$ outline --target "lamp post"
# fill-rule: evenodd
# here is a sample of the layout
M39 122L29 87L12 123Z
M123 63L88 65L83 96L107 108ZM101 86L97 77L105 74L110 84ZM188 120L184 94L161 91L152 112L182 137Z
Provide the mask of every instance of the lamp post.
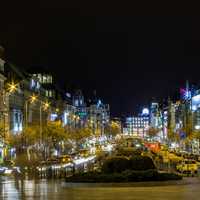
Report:
M6 145L6 130L7 132L6 125L10 124L9 123L9 101L8 97L15 92L18 88L18 83L15 83L13 80L12 82L7 84L5 88L4 88L0 91L0 95L2 99L1 98L2 104L0 106L2 107L0 108L2 113L3 113L3 131L2 140L3 146L5 149ZM8 126L8 130L9 132L9 128Z
M47 102L40 101L40 148L42 146L43 142L43 128L42 130L43 126L42 119L43 121L42 116L42 109L45 111L49 109L50 105L50 103L46 101ZM46 155L44 151L44 157L45 159L45 155Z
M37 101L39 101L40 104L39 109L39 126L40 128L39 127L40 132L39 130L40 136L40 146L41 148L43 139L42 134L42 128L43 124L42 119L43 121L42 117L42 113L43 109L45 112L49 107L50 105L48 101L44 102L43 101L38 99L38 95L37 97L34 93L31 97L30 95L30 98L25 101L25 122L26 120L25 124L27 128L28 122L28 105L29 101L31 105L32 104L36 102Z
M32 95L27 99L25 101L25 127L29 126L28 125L28 121L29 111L28 113L29 102L31 104L35 103L36 99L37 101L37 96L34 94Z

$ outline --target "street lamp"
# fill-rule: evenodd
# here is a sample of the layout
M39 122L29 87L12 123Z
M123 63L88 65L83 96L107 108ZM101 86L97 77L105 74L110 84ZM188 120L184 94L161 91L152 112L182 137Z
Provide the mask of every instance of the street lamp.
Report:
M200 130L200 125L195 125L195 129L197 130Z
M34 94L32 95L26 100L25 101L25 124L27 128L28 120L28 102L30 102L32 104L36 101L38 97Z
M45 112L50 106L50 104L47 100L46 102L40 101L40 144L42 145L43 138L42 133L42 107Z
M38 97L34 94L30 97L30 102L33 103L37 100Z
M28 118L28 102L30 102L32 104L36 102L37 100L40 104L39 109L39 119L40 135L40 145L42 145L42 110L46 111L50 106L50 103L47 101L43 102L43 101L39 99L37 95L34 94L32 95L25 101L26 117L26 126L27 128Z
M14 81L10 82L12 83L8 83L8 93L10 94L16 91L18 87L18 83L14 83Z
M50 103L46 101L47 102L43 102L43 106L44 110L46 110L50 107Z
M2 140L4 148L6 145L5 146L6 142L6 124L9 124L9 105L8 107L9 102L7 101L7 97L8 97L18 89L18 85L20 84L14 82L13 80L11 83L7 83L6 87L5 87L0 91L0 95L2 99L1 100L2 104L1 102L0 109L2 110L0 110L3 114L3 121L4 119L3 124L4 128L3 133L4 131L3 136L3 140ZM9 134L9 127L7 130Z

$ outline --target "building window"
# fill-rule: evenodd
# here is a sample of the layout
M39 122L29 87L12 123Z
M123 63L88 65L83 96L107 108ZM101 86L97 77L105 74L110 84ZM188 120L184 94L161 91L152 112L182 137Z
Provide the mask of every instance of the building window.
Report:
M45 96L48 97L48 90L45 91Z
M22 131L22 115L21 111L18 110L14 110L13 113L13 130L14 132L18 132Z
M77 100L75 100L75 106L79 106L79 101Z
M52 83L52 77L53 76L49 75L47 77L47 83Z
M37 74L39 75L37 76L39 80L40 83L42 83L42 75L41 74Z
M53 91L49 90L49 97L50 97L54 96L52 94L52 92Z
M42 78L42 82L43 84L47 83L47 78L44 74Z

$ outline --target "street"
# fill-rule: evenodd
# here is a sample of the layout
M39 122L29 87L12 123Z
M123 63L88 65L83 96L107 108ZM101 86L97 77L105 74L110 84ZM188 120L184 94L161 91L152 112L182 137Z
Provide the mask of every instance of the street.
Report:
M28 199L68 199L79 200L77 199L86 200L111 200L115 199L122 200L147 200L186 200L190 199L194 200L198 200L200 195L200 178L186 178L181 182L177 182L153 183L149 183L119 184L115 184L113 187L112 184L96 184L92 186L89 184L79 184L69 185L62 181L32 180L16 181L13 179L8 177L2 178L1 176L0 193L0 199L4 200L9 199L9 200Z

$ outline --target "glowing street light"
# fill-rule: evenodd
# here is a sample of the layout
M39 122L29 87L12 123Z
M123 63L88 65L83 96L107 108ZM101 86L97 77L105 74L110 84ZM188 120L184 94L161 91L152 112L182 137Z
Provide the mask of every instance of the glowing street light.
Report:
M37 96L33 94L34 95L30 96L30 102L33 103L37 100Z
M200 130L200 125L196 125L195 128L196 130Z
M78 116L75 118L78 120L80 120L80 117Z
M12 83L8 83L8 92L11 93L16 91L18 86L18 83L10 82Z
M49 102L45 102L44 105L44 110L46 110L50 107L50 103Z

